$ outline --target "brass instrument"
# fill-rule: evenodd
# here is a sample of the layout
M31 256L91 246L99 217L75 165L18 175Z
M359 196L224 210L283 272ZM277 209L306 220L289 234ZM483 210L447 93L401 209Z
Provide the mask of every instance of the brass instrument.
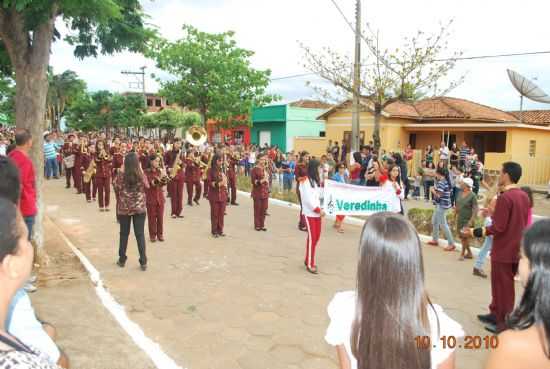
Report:
M91 180L92 176L96 174L96 164L94 160L91 160L89 165L85 172L84 171L83 179L84 183L89 183Z
M110 156L109 155L104 148L103 148L97 157L101 160L107 161L110 160Z
M186 141L193 146L200 146L202 145L206 142L207 138L207 132L205 128L203 127L196 126L192 126L186 131L185 138Z
M166 173L164 168L160 168L159 171L160 171L160 175L159 176L155 176L152 181L153 186L163 186L167 184L170 180L170 178Z
M208 176L208 169L211 168L213 155L209 155L209 157L207 163L205 163L203 162L201 157L199 155L199 161L198 165L203 171L202 180L206 180Z
M173 179L174 178L176 177L179 171L182 167L182 161L179 152L178 153L175 160L174 159L174 163L170 171L169 177Z

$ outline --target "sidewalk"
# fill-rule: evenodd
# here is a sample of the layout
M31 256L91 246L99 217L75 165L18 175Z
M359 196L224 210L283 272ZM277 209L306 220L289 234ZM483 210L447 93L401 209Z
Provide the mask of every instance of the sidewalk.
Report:
M266 232L253 232L251 201L250 197L238 196L239 207L228 207L224 240L210 238L209 205L203 200L200 207L184 208L185 219L169 219L169 204L165 210L165 243L147 244L149 268L145 273L138 269L136 241L130 240L127 268L116 267L118 231L114 213L99 213L96 203L88 204L71 190L65 190L59 181L45 183L45 201L48 205L48 215L99 270L111 294L125 307L130 319L140 325L148 337L158 342L164 351L180 365L192 369L215 368L232 369L282 368L325 369L338 367L334 348L325 343L323 338L328 322L326 307L335 292L354 289L357 245L361 228L346 224L346 234L338 234L325 222L318 252L319 276L306 273L302 264L306 235L296 229L298 212L284 207L270 206ZM472 262L457 262L458 255L427 246L424 250L427 283L433 302L442 305L450 316L462 324L468 335L488 335L474 315L485 312L490 296L490 282L472 276ZM88 364L115 362L121 355L131 360L136 345L112 333L119 345L102 352L79 351L79 347L96 346L97 336L89 336L98 319L92 313L88 319L84 311L64 322L60 330L74 346L67 346L68 355L75 358L75 367L81 368ZM481 369L488 351L457 349L457 369ZM61 286L51 288L60 295L70 292L76 302L102 312L102 307L92 291L83 297ZM52 292L53 300L44 299L42 304L53 310L61 303ZM141 364L125 366L145 369L147 360L135 360Z

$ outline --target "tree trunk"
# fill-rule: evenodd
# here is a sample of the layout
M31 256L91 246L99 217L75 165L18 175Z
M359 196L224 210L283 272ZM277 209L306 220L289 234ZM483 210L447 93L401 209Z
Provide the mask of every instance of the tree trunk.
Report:
M32 135L33 143L30 154L34 166L36 178L37 200L38 212L35 223L34 232L34 239L38 247L43 247L43 227L42 222L44 214L44 209L41 188L44 176L43 141L43 135L45 127L45 104L48 85L46 75L46 68L40 65L36 66L28 65L23 67L16 67L16 97L15 101L16 119L16 127L21 128L28 129ZM47 62L43 65L47 66Z
M380 148L381 144L380 133L380 124L382 113L382 109L381 104L377 103L374 103L374 121L373 138L374 150L378 152Z
M200 111L201 122L201 126L205 128L206 130L207 116L207 109L205 108L201 108Z

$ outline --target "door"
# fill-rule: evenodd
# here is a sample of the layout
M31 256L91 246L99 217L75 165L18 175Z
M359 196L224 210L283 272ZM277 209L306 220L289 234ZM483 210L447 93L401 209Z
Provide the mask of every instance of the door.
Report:
M269 146L271 146L271 131L260 131L259 134L259 143L260 147L264 147L266 143Z
M473 138L473 144L472 146L478 156L479 159L483 164L485 160L484 154L485 156L485 140L483 135L481 134L475 134Z

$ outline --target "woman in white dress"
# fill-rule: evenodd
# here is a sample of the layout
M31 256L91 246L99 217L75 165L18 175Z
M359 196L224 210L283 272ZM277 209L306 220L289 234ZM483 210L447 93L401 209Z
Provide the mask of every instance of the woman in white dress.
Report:
M365 223L360 240L359 257L357 276L357 290L337 293L328 306L328 313L331 321L326 333L325 339L329 344L336 346L341 369L453 369L455 360L453 349L448 346L444 349L440 338L444 336L457 338L465 336L462 327L447 315L440 306L431 304L425 286L421 244L416 231L410 222L400 215L392 213L380 213L369 217Z

